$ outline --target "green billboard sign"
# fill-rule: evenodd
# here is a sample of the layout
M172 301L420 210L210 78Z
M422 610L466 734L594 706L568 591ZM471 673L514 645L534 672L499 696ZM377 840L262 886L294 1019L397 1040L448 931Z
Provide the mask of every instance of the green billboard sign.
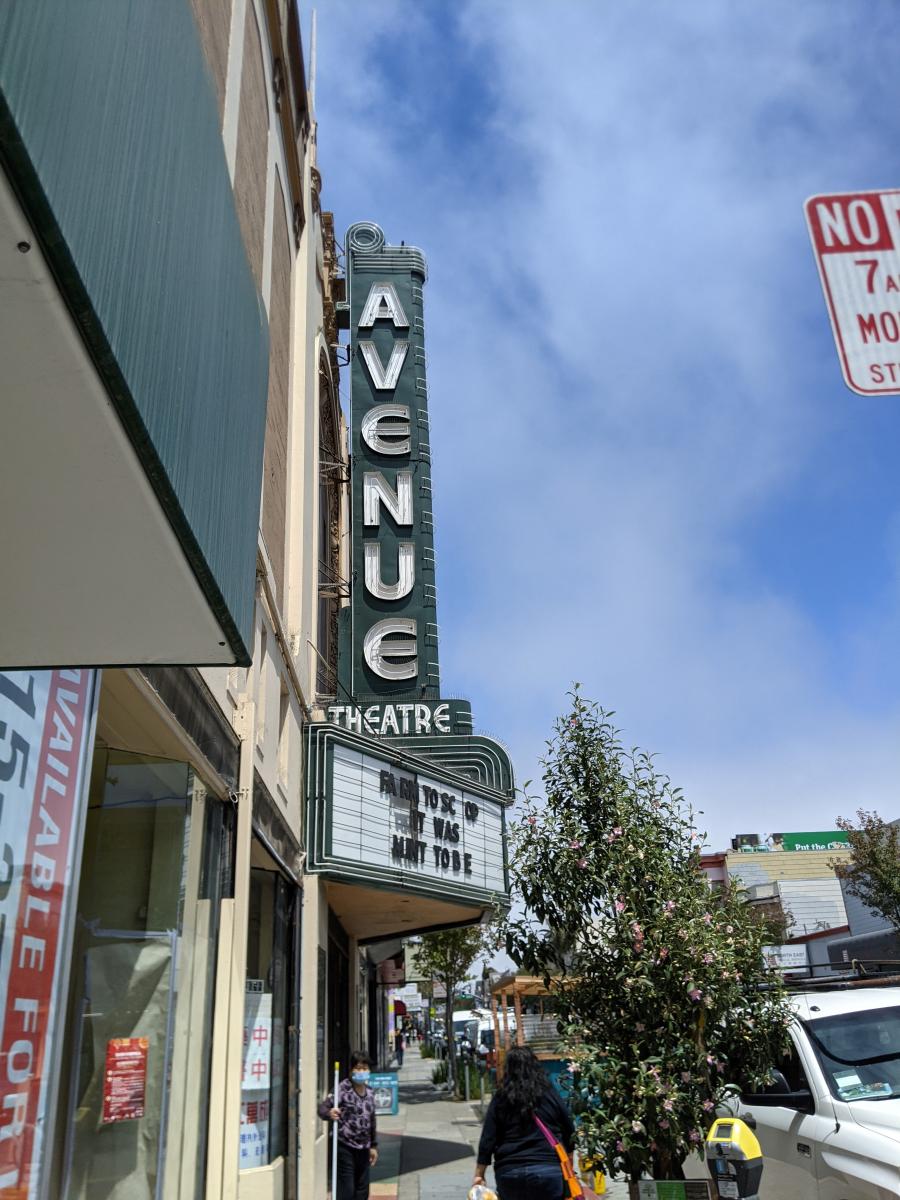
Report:
M813 851L838 850L846 848L849 843L848 835L845 831L836 830L821 832L804 832L786 833L779 835L773 835L773 849L781 848L786 851Z

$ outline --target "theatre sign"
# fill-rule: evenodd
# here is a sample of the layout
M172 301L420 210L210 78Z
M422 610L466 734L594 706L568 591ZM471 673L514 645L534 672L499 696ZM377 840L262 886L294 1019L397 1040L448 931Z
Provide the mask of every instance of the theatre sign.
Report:
M335 878L343 878L490 906L504 901L508 890L506 863L506 799L414 755L392 756L370 740L334 727L311 726L312 755L317 771L311 782L308 851L312 868Z
M352 225L346 240L350 345L350 391L352 583L350 603L340 612L338 695L327 709L328 724L310 726L308 786L309 868L331 876L486 906L504 902L507 894L505 809L514 794L513 769L506 749L492 738L474 734L470 702L441 696L429 409L424 316L425 258L416 247L387 245L377 224Z

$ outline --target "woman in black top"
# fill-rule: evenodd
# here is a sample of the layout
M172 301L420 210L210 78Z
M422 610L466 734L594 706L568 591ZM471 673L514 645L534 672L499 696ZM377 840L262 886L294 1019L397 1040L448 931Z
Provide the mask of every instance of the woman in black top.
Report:
M569 1110L528 1047L514 1047L507 1053L503 1082L493 1097L485 1118L479 1146L474 1184L481 1184L492 1158L495 1165L495 1177L500 1200L560 1200L565 1195L561 1164L555 1150L537 1125L536 1115L571 1154L574 1144L574 1126Z

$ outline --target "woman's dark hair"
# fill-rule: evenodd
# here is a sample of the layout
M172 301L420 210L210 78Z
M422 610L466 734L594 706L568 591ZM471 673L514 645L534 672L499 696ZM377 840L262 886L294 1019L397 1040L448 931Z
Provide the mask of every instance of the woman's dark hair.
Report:
M360 1066L366 1067L371 1069L371 1058L365 1051L353 1051L350 1057L350 1070L352 1071L355 1067Z
M503 1081L497 1091L498 1106L502 1106L507 1112L515 1113L520 1112L528 1116L533 1115L535 1107L541 1095L552 1085L530 1047L511 1047L506 1055L503 1074Z

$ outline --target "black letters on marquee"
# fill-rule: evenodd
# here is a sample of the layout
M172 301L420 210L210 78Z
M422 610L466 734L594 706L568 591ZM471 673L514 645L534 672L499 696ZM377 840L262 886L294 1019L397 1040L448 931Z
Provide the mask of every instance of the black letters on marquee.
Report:
M478 821L479 806L471 801L462 801L451 793L438 791L411 778L402 776L398 779L392 771L383 769L379 773L379 794L407 801L409 806L409 828L411 836L403 834L392 834L391 858L397 864L424 865L428 846L422 838L425 832L426 809L432 813L432 832L434 843L431 847L435 868L460 872L467 876L472 874L472 855L453 848L460 840L460 822L451 819L460 815L471 825Z

